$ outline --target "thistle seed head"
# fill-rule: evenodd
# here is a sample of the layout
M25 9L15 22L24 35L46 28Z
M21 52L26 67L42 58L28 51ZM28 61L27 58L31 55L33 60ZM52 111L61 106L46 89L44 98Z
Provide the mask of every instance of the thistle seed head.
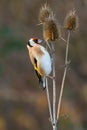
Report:
M50 15L46 20L43 25L43 36L45 40L50 41L54 41L58 39L59 38L59 34L58 27L56 21L54 17L54 15L52 12Z
M70 11L67 15L65 19L64 26L65 29L70 30L76 30L78 27L78 16L76 15L76 11L74 10L72 11Z

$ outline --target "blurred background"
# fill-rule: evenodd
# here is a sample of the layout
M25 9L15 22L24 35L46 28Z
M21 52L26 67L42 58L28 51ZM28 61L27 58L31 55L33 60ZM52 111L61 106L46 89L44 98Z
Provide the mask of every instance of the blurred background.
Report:
M79 29L72 33L70 39L69 58L71 61L70 67L67 73L62 102L59 121L58 125L58 129L63 130L87 130L87 0L29 0L0 0L0 130L48 130L52 129L49 119L48 105L47 103L46 92L42 90L42 89L38 87L38 81L28 56L28 51L26 47L27 42L29 38L34 37L38 37L42 39L43 37L42 30L42 26L36 25L39 23L38 18L40 7L46 2L48 3L56 15L56 18L59 24L63 26L65 16L68 12L74 8L76 9L79 19ZM64 64L65 46L63 41L59 40L56 45L56 63L57 85L57 100L59 93L63 72L63 67L60 66ZM66 39L68 34L62 29L62 36ZM51 97L52 95L52 86L50 85Z

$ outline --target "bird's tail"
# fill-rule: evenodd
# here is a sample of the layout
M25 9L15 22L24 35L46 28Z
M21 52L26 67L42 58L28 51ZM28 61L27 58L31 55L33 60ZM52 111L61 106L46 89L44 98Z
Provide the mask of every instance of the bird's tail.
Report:
M40 87L44 88L43 89L43 91L46 87L46 78L41 76L35 68L35 71L37 75L39 81Z
M45 77L41 77L40 79L39 77L39 83L42 88L43 86L43 91L46 87L46 78Z

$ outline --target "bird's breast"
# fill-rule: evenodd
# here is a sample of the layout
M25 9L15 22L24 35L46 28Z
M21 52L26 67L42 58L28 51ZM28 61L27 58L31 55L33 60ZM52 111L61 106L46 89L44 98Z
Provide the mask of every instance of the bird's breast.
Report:
M40 57L39 63L39 67L40 71L42 74L42 75L46 75L46 76L50 74L51 72L51 60L49 56L50 55L42 55L44 56Z

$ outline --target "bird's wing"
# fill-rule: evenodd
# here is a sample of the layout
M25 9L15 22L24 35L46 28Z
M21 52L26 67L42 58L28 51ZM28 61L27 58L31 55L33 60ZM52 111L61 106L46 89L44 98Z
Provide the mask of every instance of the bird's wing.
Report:
M41 75L41 74L38 69L37 63L37 59L35 57L34 59L34 68L36 72L37 70L38 75L42 76Z
M37 60L38 59L34 58L34 68L37 76L39 80L39 83L43 84L43 82L42 77L38 69L37 64Z
M37 60L38 59L34 58L34 68L38 78L42 77L41 76L41 75L38 70L37 64Z

